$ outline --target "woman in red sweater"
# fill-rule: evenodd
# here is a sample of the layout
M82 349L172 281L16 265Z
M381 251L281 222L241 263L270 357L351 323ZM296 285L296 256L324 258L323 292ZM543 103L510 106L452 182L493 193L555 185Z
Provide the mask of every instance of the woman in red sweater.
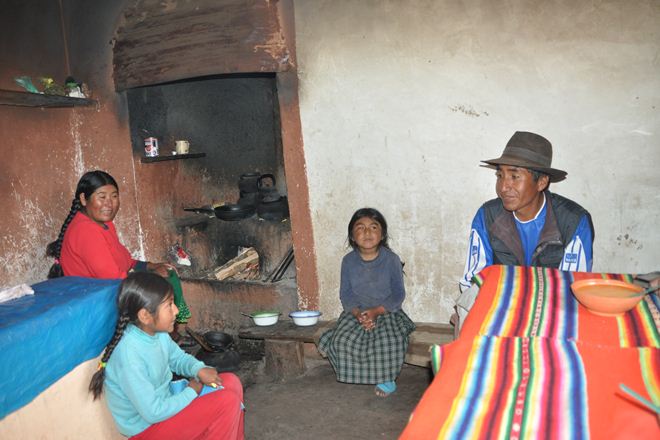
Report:
M182 294L179 279L173 266L167 263L153 263L134 259L123 245L119 241L113 221L118 211L120 204L118 186L114 178L106 172L96 170L85 173L78 182L75 194L70 211L61 228L58 238L47 246L47 255L56 258L49 272L48 278L55 278L63 276L73 276L110 279L125 279L131 270L153 272L169 280L175 290L175 303L180 311L176 318L178 324L185 324L191 316ZM176 330L172 335L175 340L179 340L180 335ZM182 338L181 344L186 342L186 338Z
M58 239L48 245L46 254L56 259L47 278L54 278L62 276L74 276L109 279L124 279L131 269L142 271L147 270L155 272L164 277L168 277L168 271L174 269L169 263L151 263L133 259L128 251L119 241L113 221L118 211L120 204L118 186L114 178L104 171L91 171L83 175L78 183L70 211L62 226Z

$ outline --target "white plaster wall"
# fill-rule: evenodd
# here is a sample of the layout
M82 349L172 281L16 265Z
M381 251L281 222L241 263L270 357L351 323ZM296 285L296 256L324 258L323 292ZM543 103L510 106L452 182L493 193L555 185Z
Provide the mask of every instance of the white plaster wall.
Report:
M555 147L553 166L568 171L568 179L550 189L580 203L592 213L596 229L594 271L633 272L660 269L660 195L660 2L654 0L608 1L497 1L483 0L389 1L299 0L295 2L296 32L301 112L320 284L321 308L328 318L341 310L338 295L340 261L346 250L346 226L354 210L365 205L379 208L389 221L392 247L406 263L407 310L414 320L448 322L463 266L470 220L482 202L495 197L493 171L479 167L479 160L497 157L515 130L535 131L549 138Z

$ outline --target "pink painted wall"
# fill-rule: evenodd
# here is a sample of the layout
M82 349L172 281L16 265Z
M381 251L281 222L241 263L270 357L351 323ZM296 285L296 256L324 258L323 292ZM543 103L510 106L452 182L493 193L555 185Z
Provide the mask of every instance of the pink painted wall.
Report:
M44 279L51 262L45 258L45 245L56 237L70 206L76 184L81 174L90 169L104 169L116 178L120 186L122 206L116 221L122 239L130 251L140 251L133 165L128 136L128 127L123 97L114 92L111 77L111 49L108 43L114 30L114 21L107 18L119 13L118 6L113 10L85 10L85 2L65 2L62 15L57 2L34 1L14 2L13 7L4 8L0 23L3 28L3 40L0 49L0 89L20 90L13 80L16 75L28 75L36 82L38 77L49 76L60 82L69 74L89 84L92 95L100 104L95 107L58 108L36 108L0 106L0 131L3 137L0 185L0 201L5 213L0 224L0 285L7 286L23 282L30 283ZM104 18L94 23L93 16ZM65 50L67 39L71 44Z
M45 257L45 246L57 237L61 225L69 210L77 181L84 172L100 168L113 175L120 185L121 208L115 220L120 239L134 256L152 261L166 260L168 245L181 240L173 221L182 206L198 206L207 201L203 189L206 185L205 176L192 168L191 161L174 161L155 164L142 164L131 146L126 92L116 92L113 75L113 42L125 8L135 2L131 0L116 2L88 2L81 0L65 0L46 4L37 0L29 0L6 7L0 17L3 35L0 45L0 89L20 90L13 80L16 75L50 76L61 83L68 74L86 83L98 105L90 107L62 108L25 108L0 105L0 132L3 138L0 166L0 203L5 212L0 225L0 287L44 280L52 261ZM299 293L305 304L316 305L318 294L305 170L299 121L295 81L280 81L284 159L290 169L287 176L292 223L297 230L293 238L296 253L304 257L296 260ZM292 3L284 1L278 8L288 35L292 39ZM253 55L250 51L243 56L246 66Z

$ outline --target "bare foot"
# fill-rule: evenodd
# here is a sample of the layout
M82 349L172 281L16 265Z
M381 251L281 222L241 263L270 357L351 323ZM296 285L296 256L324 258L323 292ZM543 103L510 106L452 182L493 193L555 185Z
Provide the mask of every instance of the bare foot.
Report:
M382 390L377 386L375 388L375 392L376 396L383 398L387 397L392 393L388 393Z
M396 390L396 386L395 382L386 382L388 383L383 383L375 385L375 392L376 396L383 398L387 397L391 394Z

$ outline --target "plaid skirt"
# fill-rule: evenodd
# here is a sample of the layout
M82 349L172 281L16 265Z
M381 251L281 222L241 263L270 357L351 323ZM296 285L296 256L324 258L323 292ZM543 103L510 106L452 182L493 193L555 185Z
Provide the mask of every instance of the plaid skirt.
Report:
M323 333L320 338L318 344L319 350L328 357L334 369L339 382L362 384L377 384L395 380L398 376L404 362L409 340L408 336L415 329L415 325L403 311L392 312L377 317L375 329L367 332L352 314L344 311L339 317L336 327Z

